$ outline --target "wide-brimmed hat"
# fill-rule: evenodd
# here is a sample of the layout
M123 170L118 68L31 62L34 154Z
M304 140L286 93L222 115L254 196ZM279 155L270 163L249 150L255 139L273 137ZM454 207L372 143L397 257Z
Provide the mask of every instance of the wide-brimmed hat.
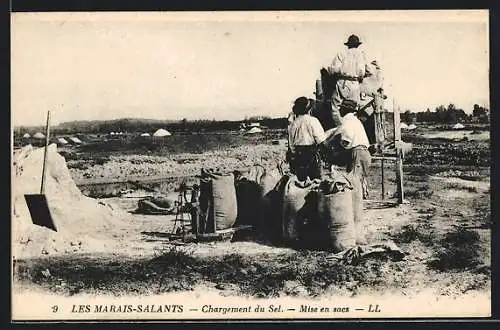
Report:
M308 99L305 97L304 96L297 98L294 102L294 106L300 107L302 108L306 108L308 103Z
M359 38L359 37L353 34L348 37L348 41L343 45L349 46L350 45L357 46L361 44L363 44L362 43Z
M308 112L313 106L313 100L309 99L306 97L302 96L302 97L297 98L294 103L293 110L292 108L293 113L298 114L304 114Z

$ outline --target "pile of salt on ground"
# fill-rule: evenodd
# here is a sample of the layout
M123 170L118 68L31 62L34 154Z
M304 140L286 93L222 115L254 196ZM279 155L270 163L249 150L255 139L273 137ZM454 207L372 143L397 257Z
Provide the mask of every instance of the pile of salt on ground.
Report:
M101 252L112 251L125 243L124 237L129 228L129 217L127 213L121 210L117 210L106 204L85 196L80 192L72 178L63 157L57 153L56 145L52 144L48 148L45 188L45 193L51 214L58 232L33 224L24 196L26 194L39 194L40 190L44 152L44 148L33 148L29 145L15 152L13 159L13 182L12 244L12 251L14 258L25 258L62 253L85 252Z

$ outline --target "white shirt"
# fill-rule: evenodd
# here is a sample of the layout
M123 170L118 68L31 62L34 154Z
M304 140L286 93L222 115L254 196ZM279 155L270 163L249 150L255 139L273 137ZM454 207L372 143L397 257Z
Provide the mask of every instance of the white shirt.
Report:
M355 78L358 77L364 77L367 70L370 71L367 67L367 63L366 58L363 52L358 48L348 48L338 54L333 60L331 65L327 70L332 74L337 73L346 76Z
M288 133L289 145L292 151L294 146L309 146L322 143L326 138L324 130L319 121L316 117L310 116L309 114L305 114L296 117L294 121L289 125L288 129Z
M352 113L347 113L342 119L342 124L338 132L341 136L341 142L344 148L349 149L362 145L369 147L370 144L365 130L363 125L359 119Z
M288 126L289 125L294 121L296 117L294 113L292 112L294 111L290 112L287 118L288 122Z

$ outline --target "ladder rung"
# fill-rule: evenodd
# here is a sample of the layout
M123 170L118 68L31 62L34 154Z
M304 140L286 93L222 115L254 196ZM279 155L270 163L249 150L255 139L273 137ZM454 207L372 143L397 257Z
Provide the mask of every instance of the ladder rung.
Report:
M396 161L397 159L397 157L389 156L390 157L386 156L385 157L383 156L372 156L371 159L374 160L385 160Z

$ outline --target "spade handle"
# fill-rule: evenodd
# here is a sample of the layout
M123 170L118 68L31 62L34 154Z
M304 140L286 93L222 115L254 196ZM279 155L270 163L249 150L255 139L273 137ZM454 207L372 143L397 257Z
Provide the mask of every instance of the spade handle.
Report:
M46 167L48 150L49 139L50 129L49 120L50 122L50 111L48 111L47 114L46 130L45 131L46 135L45 138L45 142L44 155L42 172L41 189L40 194L44 194L45 188Z

